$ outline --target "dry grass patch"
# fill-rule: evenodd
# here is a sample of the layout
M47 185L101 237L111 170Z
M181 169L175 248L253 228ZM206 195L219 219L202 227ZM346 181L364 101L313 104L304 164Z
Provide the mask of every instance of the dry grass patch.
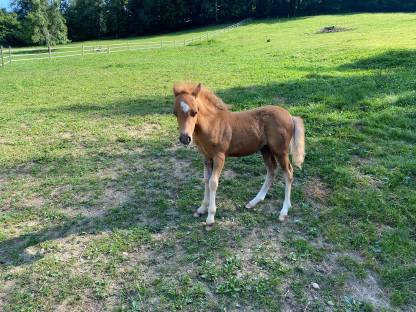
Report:
M181 180L185 180L191 175L195 172L193 168L190 167L191 163L187 160L183 160L173 157L171 157L169 161L173 170L173 176L177 179Z
M160 124L156 122L146 122L139 126L135 127L128 127L126 130L126 134L131 137L134 138L142 138L146 137L153 136L159 132L160 132L162 128Z
M358 180L360 184L362 184L366 187L378 188L382 188L384 186L384 182L372 175L367 174L362 172L359 168L360 167L351 167L351 169L350 169L354 176L356 180Z
M38 209L44 206L46 202L46 201L42 196L38 195L34 196L33 194L32 196L25 198L22 201L22 205L27 208L36 208Z
M330 194L330 190L328 186L318 177L314 177L316 178L309 178L305 183L305 185L303 189L304 194L307 199L314 201L314 200L325 201L329 195Z
M223 171L221 177L222 177L227 180L229 180L234 179L237 175L234 171L230 169L227 169Z
M117 160L115 164L111 167L106 168L102 169L97 172L97 177L103 180L117 180L121 173L125 171L127 166L126 165L122 160Z
M348 280L346 288L348 293L350 293L353 298L360 301L365 302L371 303L377 310L387 309L391 309L391 307L386 294L379 285L377 278L372 274L368 274L364 280L350 279Z

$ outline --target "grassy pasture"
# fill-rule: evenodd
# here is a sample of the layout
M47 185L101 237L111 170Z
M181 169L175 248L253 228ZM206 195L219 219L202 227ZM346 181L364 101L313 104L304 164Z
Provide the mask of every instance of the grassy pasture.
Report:
M308 17L295 19L254 21L206 43L177 48L13 64L0 71L0 311L175 311L416 311L416 51L416 14L360 14L355 15ZM217 225L213 231L205 232L202 219L194 219L191 212L199 206L203 194L202 165L196 149L178 146L176 121L172 114L172 83L179 80L200 81L213 89L237 111L272 103L283 105L293 114L304 117L307 133L307 156L303 170L296 171L288 222L282 224L276 219L285 193L280 175L265 201L250 212L243 207L260 189L265 171L260 155L228 160L218 191ZM316 34L323 26L345 27L345 32ZM319 291L310 287L313 282L320 284Z

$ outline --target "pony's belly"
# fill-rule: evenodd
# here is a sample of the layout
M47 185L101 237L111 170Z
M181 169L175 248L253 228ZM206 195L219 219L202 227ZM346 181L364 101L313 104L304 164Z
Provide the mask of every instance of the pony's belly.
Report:
M227 154L228 156L235 157L247 156L256 153L260 148L260 147L256 145L257 146L242 146L238 148L232 149L231 148Z
M256 151L252 152L242 153L241 152L231 153L226 156L233 157L239 157L248 156L254 154Z

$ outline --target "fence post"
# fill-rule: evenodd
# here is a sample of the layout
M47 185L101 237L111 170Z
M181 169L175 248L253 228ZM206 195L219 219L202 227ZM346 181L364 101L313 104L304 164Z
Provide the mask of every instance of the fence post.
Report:
M82 44L82 57L84 57L84 44Z
M0 46L0 50L1 64L3 68L4 66L3 51L3 46Z
M13 63L12 62L11 45L10 47L9 45L9 64Z
M49 44L48 47L49 59L51 59L51 55L52 51L51 52L51 47Z
M5 66L4 63L3 47L4 46L0 46L1 64L3 68Z
M107 46L107 54L111 53L110 52L110 48L111 47Z

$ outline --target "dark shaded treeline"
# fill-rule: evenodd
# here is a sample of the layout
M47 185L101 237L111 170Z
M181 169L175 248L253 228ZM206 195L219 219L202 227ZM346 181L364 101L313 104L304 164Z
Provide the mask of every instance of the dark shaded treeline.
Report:
M133 36L179 30L193 27L239 20L249 17L259 18L276 17L285 17L320 14L362 12L416 12L416 0L201 0L197 1L191 0L13 0L13 13L8 13L0 10L0 44L50 44L65 43L68 38L73 41L109 37L115 38ZM58 13L56 8L60 9Z

